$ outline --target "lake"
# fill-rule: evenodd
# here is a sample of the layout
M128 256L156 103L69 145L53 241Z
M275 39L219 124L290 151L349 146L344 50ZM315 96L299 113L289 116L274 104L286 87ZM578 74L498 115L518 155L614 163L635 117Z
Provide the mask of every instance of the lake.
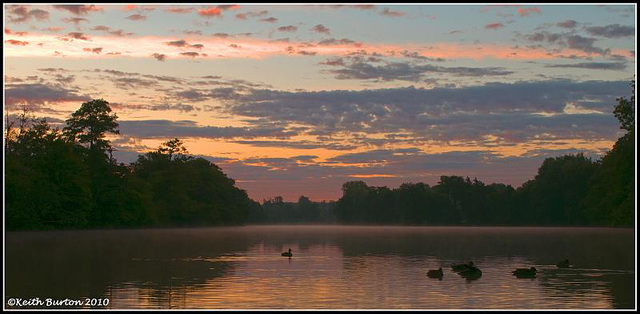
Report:
M6 232L5 304L12 298L30 299L79 300L86 298L108 299L108 305L95 308L122 309L154 308L167 309L532 309L606 309L635 307L635 246L633 229L591 228L443 227L334 226L301 225L297 226L259 226L183 229ZM482 276L475 280L468 280L451 271L450 264L472 261L482 270ZM518 279L510 273L517 268L533 267L538 270L537 278ZM427 278L426 271L441 267L444 272L442 280ZM573 264L571 268L560 269L554 264L566 258ZM282 257L280 253L290 249L294 252L292 258Z

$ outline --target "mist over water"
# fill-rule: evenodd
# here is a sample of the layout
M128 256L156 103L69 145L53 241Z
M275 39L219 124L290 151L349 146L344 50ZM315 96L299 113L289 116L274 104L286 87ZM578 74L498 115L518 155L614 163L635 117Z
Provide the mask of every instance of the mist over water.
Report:
M585 228L447 227L333 226L295 226L256 226L188 229L118 230L29 232L8 232L6 240L6 297L75 298L90 297L110 299L108 308L281 309L587 309L634 308L635 250L634 229ZM482 278L468 280L451 271L450 265L472 261L482 270ZM539 269L537 278L519 279L511 274L514 269L532 267ZM427 270L443 267L443 280L427 278ZM559 270L555 264L567 258L574 267ZM290 248L293 253L292 259L280 255Z

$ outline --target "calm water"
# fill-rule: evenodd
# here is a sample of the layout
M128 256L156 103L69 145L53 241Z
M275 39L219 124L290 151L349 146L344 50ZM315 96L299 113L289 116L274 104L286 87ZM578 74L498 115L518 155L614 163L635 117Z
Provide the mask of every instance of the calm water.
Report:
M228 228L96 231L8 232L6 239L6 298L79 299L86 297L109 299L108 309L130 308L295 309L537 309L635 308L635 256L634 229L557 228L380 227L326 226L249 226ZM469 281L452 272L449 265L472 260L484 272L481 278ZM510 272L516 268L533 266L539 270L538 278L517 280ZM440 267L445 271L443 280L427 278L426 271ZM566 257L576 266L569 269L557 269L555 264ZM293 258L281 257L280 253L292 248Z

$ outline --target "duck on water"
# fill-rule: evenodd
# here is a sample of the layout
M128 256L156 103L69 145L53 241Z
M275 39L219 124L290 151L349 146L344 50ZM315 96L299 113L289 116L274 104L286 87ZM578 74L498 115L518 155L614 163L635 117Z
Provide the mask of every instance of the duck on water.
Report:
M281 253L281 256L292 257L292 255L291 248L289 248L288 252L285 252Z
M455 272L459 273L463 271L469 270L475 267L472 261L467 262L469 263L459 264L455 264L451 266L451 269Z
M443 272L441 267L437 270L430 270L427 272L427 276L430 278L436 278L441 280L443 276Z
M482 271L478 268L472 265L467 269L460 271L458 274L462 277L468 280L474 280L480 278L482 275Z
M532 267L528 269L524 268L521 268L517 269L511 273L514 275L518 278L535 278L537 274L537 271L535 267Z
M565 259L565 260L558 263L555 265L559 268L569 268L571 266L568 259Z

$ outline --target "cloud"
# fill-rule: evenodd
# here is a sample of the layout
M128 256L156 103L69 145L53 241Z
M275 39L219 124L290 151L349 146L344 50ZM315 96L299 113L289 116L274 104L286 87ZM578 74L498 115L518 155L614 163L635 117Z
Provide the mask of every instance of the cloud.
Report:
M398 11L391 11L390 9L386 8L379 14L392 17L400 17L406 15L406 13Z
M610 53L610 49L603 49L594 45L597 40L598 39L585 37L571 33L561 33L539 32L522 36L527 40L535 42L545 42L577 50L590 54L595 54L606 55Z
M608 54L609 49L604 49L594 46L596 39L583 37L579 35L569 35L565 37L567 46L570 48L582 51L589 53L595 53L599 54L604 55Z
M67 23L72 23L76 25L77 25L82 22L89 22L89 20L85 18L82 18L77 17L73 18L64 18L63 21Z
M318 45L353 45L357 47L361 46L361 43L359 43L350 39L345 38L339 39L332 38L328 39L325 39L318 42Z
M119 37L130 36L134 34L130 32L126 33L122 29L116 30L114 30L107 26L101 25L91 28L91 30L93 30L106 32L108 33Z
M574 28L576 27L578 23L574 20L567 20L565 21L556 23L557 26L565 28Z
M535 13L541 14L541 12L539 8L537 7L533 7L529 8L520 8L516 11L521 15L519 16L527 16L532 14Z
M210 8L202 9L198 10L198 14L201 16L208 18L215 17L220 17L222 13L223 10L221 8L217 7L208 7Z
M129 32L126 33L121 29L117 30L114 30L109 32L109 34L110 34L120 37L135 35L133 34L135 33Z
M177 98L182 100L186 100L198 102L202 101L215 99L216 100L233 100L237 99L240 95L238 92L246 89L239 84L235 85L235 83L233 87L219 87L211 89L205 90L198 90L194 89L186 90L175 92L172 95Z
M323 25L321 24L317 24L319 25L314 26L311 30L318 33L328 34L328 36L331 32L331 30Z
M389 157L382 163L372 163L364 167L340 166L335 163L309 163L295 157L285 158L248 158L244 160L220 162L219 166L232 177L238 179L237 183L242 189L247 189L253 199L267 199L276 195L280 195L294 202L302 193L314 199L338 199L342 194L340 187L345 181L363 180L370 186L379 186L383 185L393 188L407 182L423 182L434 185L439 181L441 175L454 175L475 177L488 184L496 182L518 185L534 177L544 158L560 155L569 152L577 152L578 150L559 149L542 151L537 155L518 157L503 157L494 153L483 151L454 151L442 153L419 153L394 155L395 150L376 150L369 154L374 157L379 153Z
M18 104L26 104L38 107L46 104L47 103L53 103L73 101L86 101L91 99L87 96L83 95L79 95L77 90L63 88L58 86L37 83L35 84L7 84L5 90L5 104L9 107L14 107Z
M96 54L100 54L101 53L103 49L102 47L97 47L99 48L83 48L83 51L91 52Z
M620 71L624 70L628 67L625 62L584 62L586 63L566 64L562 64L546 65L546 67L555 68L581 68L585 69L604 70L616 70Z
M91 12L96 12L103 11L103 9L94 5L54 5L53 7L60 10L65 10L70 12L76 15L85 15Z
M194 58L199 56L202 55L196 52L182 52L184 53L179 53L182 55Z
M264 18L259 20L259 21L271 23L275 23L279 20L278 19L274 17L270 17L268 18Z
M175 13L182 14L191 13L196 9L194 8L190 8L179 7L175 8L169 8L165 9L165 12Z
M240 8L240 7L241 6L233 4L235 5L219 5L216 7L224 11L229 10L236 10Z
M11 39L9 40L5 40L5 43L8 43L12 45L25 46L29 44L29 42L16 40Z
M245 20L248 18L259 17L264 16L268 14L268 12L267 10L263 10L261 11L250 12L244 13L239 13L234 16L238 19Z
M111 28L107 26L101 25L97 26L94 27L90 29L92 30L101 31L107 32L111 30Z
M239 127L235 127L229 126L225 127L209 126L199 126L195 121L144 120L130 121L122 120L119 123L121 134L141 138L171 138L175 137L182 138L188 137L211 138L248 138L265 137L288 138L296 134L281 127L265 127L261 128Z
M374 5L325 5L321 6L324 8L326 7L335 9L344 8L352 9L369 10L376 8L376 6Z
M49 12L44 10L38 9L29 10L24 6L7 6L7 13L11 16L8 16L9 22L16 23L20 23L28 21L33 18L39 21L43 21L49 19Z
M146 20L147 18L148 17L140 14L134 14L129 16L128 16L125 18L131 20L135 21Z
M485 26L486 29L497 30L497 29L505 27L506 26L501 23L495 22L497 23L490 23L486 25Z
M231 113L260 119L278 125L300 125L312 127L309 134L335 134L341 132L411 132L414 136L442 140L478 140L489 134L497 134L511 141L520 141L545 133L577 138L609 136L617 131L615 118L610 114L564 114L567 104L580 108L610 113L614 100L627 92L628 83L623 81L610 82L601 81L576 82L565 80L537 82L497 83L459 88L416 89L412 87L355 91L290 92L266 90L253 90L247 94L239 95L230 106ZM553 116L539 115L540 111L557 114ZM581 128L573 128L574 123Z
M299 54L309 56L314 56L318 53L316 52L300 50L296 53Z
M56 75L55 76L55 80L60 83L64 85L66 85L72 83L74 80L75 82L75 75L63 76L65 75L58 74Z
M199 111L200 109L195 107L191 105L179 103L175 104L164 103L158 104L124 104L112 103L111 106L113 109L122 110L126 109L129 110L134 110L138 111L142 110L159 111L173 111L186 112Z
M179 40L166 42L167 45L172 46L179 47L183 47L187 46L187 42L185 40L181 39Z
M283 32L293 32L297 31L298 27L291 25L287 25L289 26L282 26L277 28L278 31Z
M103 10L99 7L94 5L54 5L53 7L59 10L65 10L70 12L76 15L85 15L92 12L98 12Z
M90 40L84 33L78 32L71 32L67 34L67 37L70 38L81 40L90 41Z
M336 79L351 79L392 81L396 80L411 81L416 82L421 80L424 75L431 73L440 73L461 76L479 77L486 76L500 76L509 75L513 73L502 68L481 68L459 67L445 67L429 65L413 65L409 63L391 62L384 65L377 66L362 62L355 62L340 69L333 69L328 71L334 74Z
M341 150L352 150L358 148L353 145L344 144L340 143L333 143L325 141L319 141L315 142L309 141L282 141L248 140L237 140L233 143L244 144L259 147L276 147L283 148L306 149L318 149Z
M226 33L215 33L210 36L214 37L221 38L226 38L230 37L230 35Z
M59 27L48 27L44 29L44 30L52 32L58 32L64 29L65 28Z
M328 59L324 62L319 63L322 64L332 66L345 66L346 64L343 58L337 57L333 57Z
M609 38L617 38L635 36L635 28L632 26L622 26L618 24L612 24L605 26L599 26L587 27L585 28L588 33L595 36L599 36Z

